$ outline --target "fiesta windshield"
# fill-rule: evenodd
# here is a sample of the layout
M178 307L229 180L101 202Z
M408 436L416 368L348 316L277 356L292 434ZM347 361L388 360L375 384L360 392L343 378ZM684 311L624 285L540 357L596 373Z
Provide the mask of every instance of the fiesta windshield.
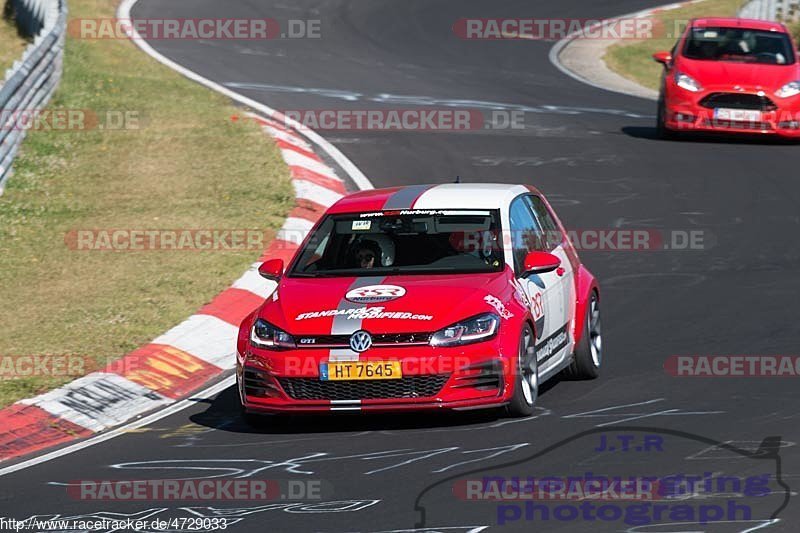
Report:
M685 43L684 56L694 60L706 60L729 61L783 65L795 64L795 57L790 39L787 34L776 32L741 28L719 27L708 27L704 28L694 28L690 31Z
M296 259L289 275L295 277L314 277L434 274L497 272L504 268L499 210L408 210L404 211L388 211L327 216L309 238Z

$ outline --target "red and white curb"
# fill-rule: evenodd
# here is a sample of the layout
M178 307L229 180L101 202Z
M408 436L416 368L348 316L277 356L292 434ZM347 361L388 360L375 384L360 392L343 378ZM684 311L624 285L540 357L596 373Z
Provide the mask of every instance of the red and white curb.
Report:
M229 287L185 321L109 366L42 395L20 401L0 411L0 462L108 430L155 410L161 409L202 388L207 382L234 367L236 339L239 323L272 293L276 284L260 277L257 271L260 260ZM303 237L326 209L345 194L345 183L316 153L312 145L296 132L276 121L248 113L275 140L290 171L297 201L276 237L268 246L261 258L281 258L288 261L297 249Z

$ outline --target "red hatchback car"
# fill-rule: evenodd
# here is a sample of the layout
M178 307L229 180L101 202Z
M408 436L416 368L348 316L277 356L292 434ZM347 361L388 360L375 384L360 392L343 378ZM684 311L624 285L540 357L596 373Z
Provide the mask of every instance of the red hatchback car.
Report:
M657 127L661 137L669 137L677 132L701 131L768 134L794 138L800 136L800 66L796 47L785 26L779 23L757 20L729 18L706 18L692 20L671 52L657 52L652 58L665 65L658 104Z
M597 377L603 359L598 283L581 262L556 215L542 195L530 186L493 184L445 184L364 191L341 199L327 210L286 267L279 258L261 264L261 275L278 283L273 293L240 327L237 348L237 380L241 404L246 413L469 409L505 406L511 416L531 415L540 383L563 371L580 378Z

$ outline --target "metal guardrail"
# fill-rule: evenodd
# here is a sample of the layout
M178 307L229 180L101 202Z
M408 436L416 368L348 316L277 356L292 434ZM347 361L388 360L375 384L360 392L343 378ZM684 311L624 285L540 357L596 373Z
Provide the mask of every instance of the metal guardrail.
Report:
M0 195L10 174L12 163L25 136L25 128L19 127L18 120L20 114L39 109L49 101L60 80L63 67L63 54L67 23L67 11L66 0L10 0L18 27L24 34L35 36L33 42L27 47L22 56L6 73L5 78L0 88Z
M800 0L752 0L741 8L738 14L738 17L786 22L792 22L800 19Z

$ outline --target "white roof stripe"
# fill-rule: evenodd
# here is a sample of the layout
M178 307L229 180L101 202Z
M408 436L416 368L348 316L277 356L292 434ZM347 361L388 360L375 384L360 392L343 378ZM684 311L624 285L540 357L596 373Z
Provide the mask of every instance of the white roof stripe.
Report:
M435 186L424 192L414 204L413 209L499 209L507 206L514 197L529 192L527 188L521 185L489 184L461 184L450 183Z

